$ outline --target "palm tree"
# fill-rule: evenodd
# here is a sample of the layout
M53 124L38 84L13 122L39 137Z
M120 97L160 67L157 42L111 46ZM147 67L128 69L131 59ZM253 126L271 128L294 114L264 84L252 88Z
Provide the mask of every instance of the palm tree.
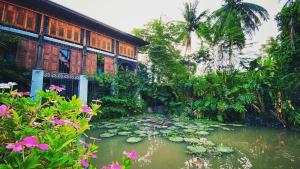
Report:
M196 31L201 23L203 23L202 20L206 15L207 13L207 11L202 12L198 15L197 9L199 2L200 1L196 0L192 3L193 2L188 2L184 3L184 5L183 16L185 21L183 21L179 22L179 25L181 28L180 34L178 40L183 42L184 45L186 49L185 54L186 52L191 50L191 34Z
M291 47L294 52L296 49L295 43L296 35L296 22L294 17L293 15L290 19L289 23L290 29L291 46ZM289 7L293 4L291 3L298 2L300 1L298 0L287 0L287 1L284 6L285 7Z
M240 21L242 26L246 32L247 34L252 35L253 32L259 29L259 27L262 23L262 21L260 20L266 21L269 19L269 15L266 9L258 5L252 3L244 2L241 0L224 0L225 4L213 14L217 19L220 23L221 22L225 23L228 15L232 14L236 15L238 21Z
M244 2L241 0L224 0L225 4L220 8L213 13L212 16L215 20L213 27L215 28L216 38L221 41L228 43L227 45L222 44L222 46L226 46L230 49L228 51L229 57L229 63L231 63L233 45L238 46L234 44L239 44L238 48L241 49L244 47L243 42L240 42L240 38L245 37L245 34L252 36L255 31L259 29L259 27L262 23L262 20L266 22L269 18L269 15L266 9L258 5L252 3ZM228 36L229 33L232 36Z

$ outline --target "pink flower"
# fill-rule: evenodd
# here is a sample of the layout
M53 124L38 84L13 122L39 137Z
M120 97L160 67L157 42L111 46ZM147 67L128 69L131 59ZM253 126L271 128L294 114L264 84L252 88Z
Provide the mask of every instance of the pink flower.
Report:
M113 163L107 166L104 166L100 169L122 169L122 166L117 163Z
M62 124L60 125L66 124L72 126L77 129L81 128L80 127L79 125L75 123L68 120L61 120L57 118L54 118L50 121L57 124Z
M22 92L12 91L11 94L13 96L20 96L18 97L29 96L30 94L30 92Z
M62 120L56 118L53 118L51 121L51 122L59 124L65 124L65 122L66 121Z
M102 140L100 138L92 137L89 137L91 140L100 141Z
M6 148L9 149L10 149L14 152L19 152L23 150L24 148L22 144L21 143L17 143L15 144L7 144Z
M60 92L66 89L62 88L64 87L60 87L55 85L50 85L49 89L52 90L56 90L54 91Z
M83 107L81 108L83 112L90 113L88 114L92 113L93 110L88 106L87 105L83 105L85 106L81 106Z
M138 157L138 156L137 152L133 151L132 152L128 152L124 151L123 154L127 156L127 158L128 158L132 160L136 160Z
M29 136L25 138L19 142L14 144L7 144L6 148L9 149L10 149L14 152L18 152L22 151L25 147L30 148L36 147L42 150L48 150L49 146L46 144L39 144L38 142L38 138L35 136Z
M79 161L84 168L87 168L89 165L90 164L86 161L84 160L86 159L80 159Z
M84 145L86 148L89 148L91 145L81 140L80 139L80 143Z
M90 158L96 158L97 157L95 153L86 153L85 155Z
M81 128L80 127L79 125L73 122L68 122L70 123L66 123L72 126L77 129Z
M38 147L39 149L44 150L48 150L49 148L50 147L46 144L39 144Z
M11 113L9 111L7 106L5 105L1 105L0 108L0 117L5 117L10 118L11 117Z
M25 138L21 141L22 144L29 148L38 146L38 138L34 136L29 136Z

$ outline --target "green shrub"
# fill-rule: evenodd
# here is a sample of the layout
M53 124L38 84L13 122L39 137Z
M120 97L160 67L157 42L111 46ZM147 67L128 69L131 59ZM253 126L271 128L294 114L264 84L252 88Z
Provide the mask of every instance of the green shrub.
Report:
M99 107L98 105L92 105L92 109L82 103L81 99L73 97L69 102L57 93L64 89L57 86L51 86L49 90L43 91L38 91L37 100L33 100L29 97L25 97L30 93L19 92L12 89L0 89L0 140L1 144L0 149L0 168L82 168L82 165L88 165L89 158L93 157L97 147L93 144L87 144L81 141L84 145L80 144L80 138L83 133L89 129L89 120ZM15 84L0 84L1 88L10 87Z

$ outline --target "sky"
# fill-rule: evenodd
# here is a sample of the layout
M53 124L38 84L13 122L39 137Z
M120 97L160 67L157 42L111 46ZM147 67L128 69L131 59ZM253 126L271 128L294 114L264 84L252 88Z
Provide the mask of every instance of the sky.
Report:
M51 0L100 21L130 34L134 28L141 28L145 24L150 21L161 17L166 20L172 21L173 20L183 20L182 14L183 4L188 0ZM267 9L270 15L270 20L262 25L259 31L256 32L252 38L248 38L247 43L254 43L253 47L246 47L243 52L247 55L255 55L259 50L261 45L266 43L271 37L275 37L278 33L276 23L274 19L276 14L279 12L283 5L283 2L278 2L281 0L245 0L245 2L251 2L262 6ZM223 0L199 0L199 12L206 10L213 11L221 7ZM193 37L192 46L192 50L196 50L199 42L197 41L196 37Z

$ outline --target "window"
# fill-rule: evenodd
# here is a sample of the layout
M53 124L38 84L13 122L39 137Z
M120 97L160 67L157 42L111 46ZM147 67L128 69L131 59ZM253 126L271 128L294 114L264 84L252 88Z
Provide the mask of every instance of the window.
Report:
M97 74L99 75L104 73L104 56L98 55L97 58Z
M111 48L112 40L112 39L102 35L98 34L94 32L91 32L91 47L97 48L103 50L108 51L112 51L112 46Z
M4 3L0 2L0 21L2 21L3 14L4 10Z
M107 50L111 51L111 43L110 42L106 42L106 44Z
M74 41L78 42L79 40L79 32L74 32Z
M29 30L35 31L35 26L36 14L31 12L28 12L27 15L27 19L26 28Z
M125 56L129 57L134 58L135 55L134 50L134 46L132 46L132 45L120 42L119 45L119 54Z
M26 11L23 9L18 8L17 12L16 25L23 27L25 27L25 19Z
M92 38L91 46L96 46L96 39L97 38L93 37Z
M27 21L26 28L30 30L35 30L35 21L36 15L35 15L32 13L27 13Z
M134 56L134 51L135 50L131 49L131 54L130 54L133 58Z
M10 24L10 25L24 29L31 31L35 31L36 21L36 13L29 11L29 10L18 7L0 2L0 21L2 21L6 24Z
M67 38L68 40L72 40L72 28L73 27L69 26L67 28Z
M60 49L59 62L59 72L62 73L69 73L70 71L70 50L68 49Z
M7 5L6 15L5 22L9 24L13 24L14 20L14 15L16 11L15 7L10 5Z
M106 49L106 42L104 40L102 43L102 49Z
M58 36L61 36L59 37L64 38L64 33L65 35L64 31L65 27L64 29L64 24L62 22L58 22Z
M80 43L80 28L70 24L51 18L50 17L49 26L50 26L49 35L57 37L65 40L72 41L78 43Z
M56 33L57 27L56 25L56 21L52 20L50 22L50 35L54 35L55 37Z

